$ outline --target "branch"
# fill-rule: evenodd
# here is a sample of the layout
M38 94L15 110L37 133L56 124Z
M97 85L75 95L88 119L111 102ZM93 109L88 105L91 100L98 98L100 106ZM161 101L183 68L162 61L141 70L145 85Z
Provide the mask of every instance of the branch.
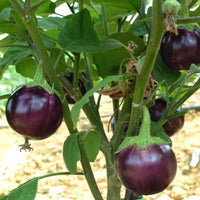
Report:
M47 2L49 0L40 0L40 1L34 4L30 9L33 11L34 11L38 8L43 4Z
M200 16L196 16L198 17L194 17L182 18L177 18L176 21L177 24L182 24L195 23L199 23L200 21Z
M164 33L164 25L163 21L164 21L162 10L162 1L160 0L154 0L153 3L153 9L152 14L153 12L152 23L152 29L150 38L145 57L144 63L142 67L141 71L137 79L136 80L135 91L134 91L132 107L131 116L129 126L127 132L127 136L129 136L133 135L136 131L139 120L140 114L140 108L142 104L145 91L146 87L148 81L154 65L160 46L161 41Z

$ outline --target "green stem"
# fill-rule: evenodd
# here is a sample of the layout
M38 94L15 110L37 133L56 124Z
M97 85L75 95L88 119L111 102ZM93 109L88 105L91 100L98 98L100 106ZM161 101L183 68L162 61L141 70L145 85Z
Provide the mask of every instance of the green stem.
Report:
M115 123L115 127L113 137L111 139L111 143L113 154L114 154L120 144L121 143L124 132L125 127L126 127L130 117L132 101L132 98L128 96L125 100L121 111L120 112L119 117L117 121L117 123Z
M19 48L30 49L30 46L18 45L10 44L6 44L4 45L0 45L0 48L7 47L15 47Z
M141 13L145 13L146 6L147 4L147 0L141 0L141 6L140 11Z
M60 60L63 54L64 50L62 49L61 49L59 54L56 60L56 62L55 62L53 67L54 67L55 70L58 66Z
M78 88L78 84L79 74L78 75L79 70L80 58L80 53L75 53L75 59L74 66L73 81L73 87L77 89Z
M70 3L66 2L67 4L67 5L72 13L73 14L75 14L74 7L75 0L73 3L73 6L70 6Z
M108 38L109 35L109 31L108 27L106 14L105 5L103 4L101 4L101 9L102 23L104 28L105 34Z
M84 0L79 0L79 11L82 11L84 7Z
M122 17L118 19L117 33L118 32L122 32L124 23L126 22L127 16L123 18Z
M25 0L24 7L26 13L27 10L28 12L31 6L31 0Z
M42 179L54 176L69 175L84 175L84 173L82 172L77 172L73 173L67 172L59 172L55 173L52 173L38 177L36 178L41 179Z
M160 46L161 41L164 33L164 28L162 8L162 1L160 0L154 0L153 3L153 11L152 30L149 43L147 49L143 66L139 75L136 80L135 91L134 91L132 108L130 122L127 132L127 136L129 136L133 135L136 131L139 120L140 112L140 108L143 102L143 97L145 92L146 86L153 68Z
M182 18L177 18L176 21L177 24L184 24L195 23L199 23L200 21L200 16L195 16L197 17Z
M190 8L198 2L200 0L192 0L188 6Z
M87 86L88 90L92 88L93 88L93 84L91 72L90 67L90 62L88 56L88 54L86 53L84 53L85 62L86 70L87 84Z
M87 91L92 88L93 88L93 83L91 71L90 67L90 63L89 59L88 54L84 53L85 64L86 80L86 85ZM90 103L92 108L95 110L97 115L99 116L98 108L94 98L94 95L93 95L88 99L90 99Z
M9 98L11 94L4 94L6 95L1 95L0 98L0 100L7 99Z
M40 1L34 4L30 9L33 11L37 10L40 6L47 2L49 0L40 0Z
M87 154L85 150L84 144L81 140L79 136L79 141L78 143L81 156L81 162L84 172L85 177L87 181L91 192L92 192L93 196L95 199L96 200L103 200L103 199L99 190L96 182L90 165L88 161ZM87 169L87 171L84 170Z
M122 199L120 197L120 190L122 185L118 177L115 172L114 167L114 162L110 162L112 161L112 154L110 151L109 154L108 153L106 157L105 155L106 163L107 179L107 200L118 200Z
M175 111L190 97L192 95L200 88L200 77L197 82L190 88L189 89L187 93L173 106L172 110Z
M117 99L112 99L113 108L114 118L114 122L117 122L119 114L119 100ZM112 82L112 87L115 86L116 86L116 84Z

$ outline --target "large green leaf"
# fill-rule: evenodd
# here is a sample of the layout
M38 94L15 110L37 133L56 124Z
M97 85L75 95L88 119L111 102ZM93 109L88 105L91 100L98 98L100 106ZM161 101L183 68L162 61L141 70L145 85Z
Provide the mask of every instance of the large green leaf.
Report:
M55 13L56 4L51 1L47 1L44 3L37 9L36 14L39 15L43 15L51 13ZM37 0L33 0L31 1L32 5L33 5L39 1Z
M13 8L12 7L8 7L8 8L3 9L0 14L0 18L5 20L8 21L10 16L10 13Z
M16 67L16 71L22 75L22 76L30 78L33 78L37 67L37 65L34 59L30 58L30 59L17 63Z
M97 35L96 31L93 28L90 14L88 10L86 9L85 9L73 16L72 20L67 20L67 21L64 27L62 28L58 37L58 44L64 49L74 52L78 53L82 52L89 53L94 53L100 51L100 42Z
M8 34L8 36L3 38L3 39L0 40L0 52L3 53L7 50L7 49L6 45L11 43L12 42L10 37Z
M105 3L103 4L119 8L123 8L131 10L134 10L132 9L139 11L141 5L141 1L139 0L93 0L91 1L95 4L100 4Z
M0 25L1 23L0 28L0 32L3 33L14 34L21 35L20 31L19 30L14 22L8 21L1 19L0 20Z
M97 71L99 76L103 77L103 78L110 75L115 75L119 73L120 66L124 58L130 58L130 54L129 54L128 50L123 47L120 47L113 44L113 49L109 48L112 50L106 51L102 51L93 55L93 60L97 67ZM124 46L128 46L128 42L130 41L134 41L136 43L137 47L134 52L134 56L136 57L140 55L140 54L144 49L144 44L142 39L138 37L137 37L131 32L127 32L123 33L116 33L111 35L110 38L118 41L124 45Z
M1 0L0 3L0 11L3 10L3 9L11 6L10 2L7 0Z
M86 132L81 132L81 137L83 138L84 142L85 149L88 157L88 159L90 162L94 162L99 151L101 142L101 136L99 132L95 131L90 131L88 132L84 131Z
M0 61L0 78L4 70L7 66L12 64L16 64L20 61L26 58L30 55L31 55L31 50L29 49L24 48L12 47L13 48L8 48L5 52L4 56L3 57Z
M66 21L66 19L58 17L48 17L46 18L38 18L38 26L42 28L42 29L49 30L54 29L59 27L63 27L65 25Z
M69 172L73 173L77 171L77 163L80 159L80 153L78 145L77 136L77 134L73 134L68 136L64 143L63 150L63 155L64 161L66 166L69 171Z
M50 39L46 36L42 35L41 34L41 38L43 42L45 47L55 47L55 43Z
M38 180L40 178L35 178L21 185L17 188L12 191L6 196L1 200L28 200L26 199L30 200L34 200L37 192Z
M124 47L123 43L118 40L112 39L107 37L105 38L101 41L101 50L104 52L109 50L118 48L123 47Z

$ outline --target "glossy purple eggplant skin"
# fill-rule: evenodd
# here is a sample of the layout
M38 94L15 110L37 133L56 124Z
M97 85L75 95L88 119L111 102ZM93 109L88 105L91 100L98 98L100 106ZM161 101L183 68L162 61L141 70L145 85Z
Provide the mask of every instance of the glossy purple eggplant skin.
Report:
M17 132L25 137L29 139L36 140L44 139L48 137L53 134L60 125L62 121L63 117L62 104L60 100L56 94L50 95L46 90L39 86L28 87L24 86L17 89L12 93L7 102L6 109L6 114L7 120L10 126Z
M154 145L148 147L145 149L138 147L131 146L127 147L117 154L115 160L115 169L123 185L130 190L131 190L143 195L149 195L158 193L166 189L173 180L176 174L177 167L177 163L175 155L169 145Z
M164 129L167 135L171 137L172 136L179 132L178 131L182 129L184 124L184 115L180 115L180 116L172 118L172 119L167 120L163 126ZM151 107L149 109L151 120L155 122L159 121L162 116L164 115L166 108L166 102L162 99L156 99L155 102L155 104Z
M86 93L86 89L82 80L80 78L78 81L78 86L82 95L84 95ZM64 90L66 97L68 103L70 104L74 104L76 103L74 99L70 97L72 96L64 89ZM73 84L73 73L69 73L65 75L65 78L69 81L70 81L71 84ZM81 74L85 77L87 76L83 73Z
M172 32L166 32L162 40L160 50L161 55L163 60L167 66L173 70L177 71L184 70L189 70L191 64L196 64L196 65L200 63L200 30L196 27L194 28L192 32L188 31L187 29L183 27L179 27L178 30L178 35L176 35Z

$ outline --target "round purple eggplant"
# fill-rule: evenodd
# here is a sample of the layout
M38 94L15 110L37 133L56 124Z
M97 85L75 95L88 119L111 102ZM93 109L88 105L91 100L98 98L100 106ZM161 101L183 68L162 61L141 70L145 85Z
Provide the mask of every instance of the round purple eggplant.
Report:
M187 29L183 27L179 27L178 30L178 35L174 35L176 34L172 32L166 32L162 40L160 50L161 55L166 65L173 70L177 71L184 70L189 70L191 65L192 64L196 64L196 65L200 63L200 30L196 27L194 28L192 32L188 31Z
M131 146L127 147L121 151L116 155L115 162L115 169L123 185L130 190L138 193L144 195L149 195L153 194L158 193L166 189L173 180L176 174L177 167L177 163L175 155L169 145L153 145L144 149L135 146Z
M175 117L168 120L167 120L163 126L164 129L166 134L171 137L172 136L177 133L177 132L183 128L184 122L184 115L180 115L180 116ZM164 115L166 108L166 102L162 99L156 99L155 102L155 104L151 107L149 109L151 120L155 122L159 121L162 116Z
M6 109L6 114L7 120L10 126L17 132L22 135L27 139L37 140L44 139L48 137L54 133L61 123L63 118L62 104L59 98L56 94L50 94L43 88L39 86L28 87L24 86L17 89L12 93L7 102Z

